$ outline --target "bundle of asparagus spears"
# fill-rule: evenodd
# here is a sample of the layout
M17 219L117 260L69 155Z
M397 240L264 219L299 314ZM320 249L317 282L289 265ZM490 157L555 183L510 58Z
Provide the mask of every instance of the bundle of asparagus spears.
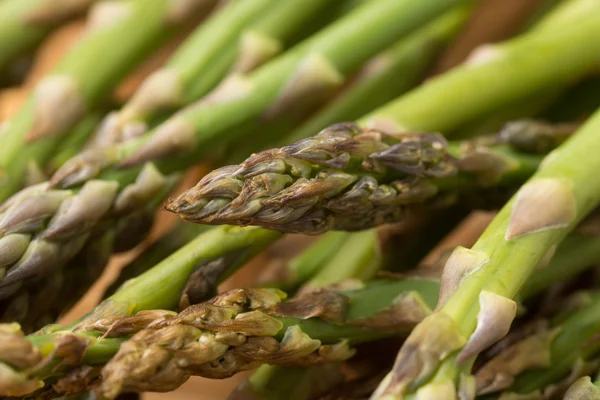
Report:
M0 93L18 90L27 95L10 100L12 112L2 112L0 139L0 395L9 398L115 398L149 392L172 392L194 376L220 380L251 370L227 399L298 400L371 399L375 400L600 399L600 217L600 157L600 79L600 3L596 0L527 0L526 13L500 41L482 37L466 59L443 69L438 68L491 1L478 0L0 0ZM42 73L36 67L61 30L77 25L76 37ZM86 294L103 292L95 306L70 321L64 317ZM473 224L483 210L490 217L481 230ZM112 273L110 285L98 286ZM234 278L249 270L246 280Z

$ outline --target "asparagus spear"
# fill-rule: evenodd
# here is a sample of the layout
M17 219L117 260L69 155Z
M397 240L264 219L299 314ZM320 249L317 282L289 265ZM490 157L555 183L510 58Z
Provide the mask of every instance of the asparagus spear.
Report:
M96 7L98 18L90 20L90 32L61 60L52 73L41 80L28 100L3 131L3 144L0 150L0 200L4 200L22 185L29 164L43 165L62 140L62 135L84 117L87 109L93 107L110 95L114 86L145 56L159 43L178 28L190 15L181 16L176 11L178 2L174 0L130 0L117 3L99 3ZM108 21L101 18L104 7L108 8L106 12L121 16ZM195 7L195 2L189 2L190 6Z
M548 251L552 250L576 224L600 202L600 189L594 183L593 173L599 161L590 155L589 149L599 145L597 131L600 127L600 112L597 112L577 133L548 157L537 172L503 208L471 250L463 249L455 251L446 264L437 311L415 328L400 351L393 371L382 384L373 398L406 398L407 393L436 391L445 388L460 392L469 391L467 375L475 355L504 336L508 330L516 312L516 304L513 300L527 278Z
M133 333L127 322L141 321L142 325L152 322L158 312L142 312L151 309L173 309L195 265L200 262L206 264L208 260L231 259L231 254L244 254L246 248L253 254L280 236L275 232L252 228L222 227L208 231L151 270L122 286L120 290L97 307L90 315L66 329L52 326L26 338L35 348L25 344L17 354L22 359L34 364L42 357L51 356L49 365L44 363L44 368L29 369L29 374L13 374L14 369L7 369L11 377L28 383L34 378L37 387L40 379L45 379L54 374L60 377L68 370L81 363L95 365L106 363L118 350L123 340L115 338L98 338L97 329L109 330L117 334L121 328L126 336ZM356 291L356 300L350 301L347 316L351 319L359 318L362 322L374 328L376 332L353 326L333 324L311 319L302 321L294 318L282 318L285 326L300 324L303 332L326 343L333 343L343 337L356 341L368 340L397 332L405 332L424 317L437 300L439 281L431 278L413 278L369 283L365 289ZM599 237L586 237L574 238L560 246L555 257L546 268L538 271L546 286L564 279L564 270L575 274L594 263L600 258ZM15 382L11 381L2 386L2 392L15 389ZM20 370L24 367L5 357L2 361ZM318 307L325 304L320 297L308 301ZM60 358L64 360L60 369L52 367ZM18 342L7 341L7 348L14 349ZM390 331L382 328L390 328L390 316L396 327ZM149 358L143 361L161 363L160 359ZM539 289L535 288L527 291L528 295L534 295ZM160 311L159 316L170 315L174 313ZM301 301L305 302L312 296L304 296ZM381 318L367 318L380 313ZM136 314L140 317L131 319L126 317ZM278 330L279 339L285 330ZM303 307L290 307L298 311ZM73 346L73 341L83 346ZM565 262L571 267L565 269ZM387 308L393 302L395 307ZM275 289L273 293L281 293Z
M247 155L268 148L274 143L282 145L302 139L336 122L353 120L395 98L416 84L428 66L439 52L456 34L470 13L471 6L463 6L455 9L440 17L412 34L407 38L402 38L390 48L371 59L333 99L297 127L299 121L293 120L277 123L263 124L257 128L255 139L245 145L231 144L226 151L225 164L236 164L245 159ZM403 73L398 75L398 70ZM291 130L290 134L284 133Z
M463 0L448 0L433 2L414 2L406 0L377 0L365 4L295 48L259 69L246 78L234 79L235 82L250 82L256 88L248 96L221 103L213 98L208 104L192 106L160 126L154 135L150 133L115 146L83 153L56 173L50 183L26 189L4 204L2 211L6 210L5 221L16 216L10 205L27 209L27 231L38 235L29 245L30 235L7 234L5 227L0 246L6 246L1 266L12 268L0 282L0 298L13 293L23 281L49 268L60 268L85 241L85 236L95 224L105 216L108 210L122 214L138 207L161 193L166 177L152 164L146 163L140 175L137 166L151 159L161 159L165 151L173 156L157 167L167 172L190 164L192 160L183 156L169 146L188 148L188 142L179 135L197 132L199 136L223 133L227 127L252 118L260 119L275 117L295 95L309 89L311 99L320 87L331 88L330 82L337 84L363 62L430 17L443 12ZM116 163L116 158L129 154L125 159L121 159L120 166L131 167L117 170L104 168ZM316 85L302 83L307 76L319 78ZM358 40L365 37L371 38L358 49L353 47ZM78 241L70 242L68 252L63 244L76 234ZM53 215L57 216L47 224L32 229L33 225L47 221ZM193 119L194 129L180 131L181 123L190 128ZM30 204L44 205L41 213ZM101 179L91 179L102 171ZM236 95L242 95L243 91L236 91ZM85 182L81 188L75 186Z
M0 3L0 71L4 71L8 64L18 56L33 48L40 43L47 34L54 28L61 25L65 21L82 14L93 4L95 0L5 0Z
M108 116L99 134L99 143L105 145L119 141L131 134L139 135L145 131L144 127L146 123L162 113L187 105L205 95L212 89L230 72L246 73L260 66L276 55L288 44L290 39L312 18L323 10L332 0L318 1L293 0L282 2L270 0L233 1L225 6L204 24L199 27L164 66L149 77L126 105L119 111Z
M315 397L315 393L321 393L330 389L340 381L340 375L339 366L334 364L327 371L315 366L301 369L266 365L261 367L247 380L243 383L229 396L229 400L248 398L268 400L274 400L287 398L291 395L295 400L304 400ZM344 285L346 280L359 281L369 281L382 266L381 247L379 236L372 230L357 233L349 236L331 259L324 263L315 275L298 292L310 297L311 292L320 291L338 283ZM329 374L324 380L323 374Z
M118 277L106 290L103 296L105 298L113 294L127 281L145 272L191 241L203 232L207 231L209 227L191 224L177 223L170 231L153 243L132 261L122 268Z
M316 136L279 149L268 150L252 156L239 166L229 166L218 169L207 175L195 186L169 202L166 207L188 221L206 224L249 224L282 231L315 234L330 230L360 230L399 220L408 206L453 194L467 193L478 185L510 186L510 182L518 181L534 172L540 160L534 155L513 153L492 143L513 142L516 146L543 147L551 148L555 141L566 136L562 128L533 122L510 125L485 147L466 143L452 143L448 145L441 136L430 134L407 134L396 137L372 130L362 129L356 124L338 124L324 130ZM516 135L515 130L523 134Z
M292 302L280 303L286 294L277 289L237 289L219 295L207 302L188 307L179 314L161 310L141 312L131 317L107 317L87 326L86 330L73 333L58 331L54 333L27 337L25 342L15 326L7 326L4 343L16 352L3 359L7 377L0 389L1 394L27 394L43 385L42 379L50 379L55 382L54 387L60 386L60 380L51 379L53 375L61 377L65 370L56 363L62 358L64 366L73 365L75 351L85 364L97 365L109 362L103 369L103 382L99 392L106 398L112 398L122 391L159 390L164 391L178 386L192 374L218 378L230 376L241 370L255 367L259 362L283 365L308 365L344 359L352 355L349 345L405 331L406 325L413 323L411 318L391 318L386 311L392 303L407 287L403 281L381 281L368 284L362 289L341 292L333 291L321 292L319 304L307 297L296 299ZM435 284L425 280L411 282L430 295L429 302L414 303L415 317L420 309L426 311L436 300ZM166 360L158 355L165 351L172 354L171 364L160 366ZM181 341L179 346L172 341L175 335ZM49 354L50 358L40 365L40 360ZM78 345L65 347L65 340ZM145 347L143 360L140 346ZM24 372L24 367L35 367L28 370ZM128 341L123 340L134 334Z

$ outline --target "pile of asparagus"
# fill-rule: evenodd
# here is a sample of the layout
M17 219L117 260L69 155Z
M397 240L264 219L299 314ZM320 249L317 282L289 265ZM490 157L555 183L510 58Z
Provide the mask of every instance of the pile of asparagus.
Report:
M436 75L431 72L488 1L461 0L0 0L0 82L5 90L22 84L38 51L67 23L84 23L78 38L54 66L39 78L25 100L0 127L0 396L28 398L114 398L152 391L172 392L193 376L221 379L253 369L228 399L359 400L600 399L600 293L597 288L600 259L599 205L600 89L600 3L596 0L538 0L533 14L505 41L480 45L461 63ZM133 251L138 253L105 292L98 306L72 323L60 321L102 275L113 256ZM483 209L494 217L476 241L448 245L448 240ZM222 290L229 277L249 264L260 271L246 287ZM114 91L151 58L158 62L124 98ZM148 235L159 216L180 216L172 227L150 240ZM196 185L179 185L199 167L206 171Z

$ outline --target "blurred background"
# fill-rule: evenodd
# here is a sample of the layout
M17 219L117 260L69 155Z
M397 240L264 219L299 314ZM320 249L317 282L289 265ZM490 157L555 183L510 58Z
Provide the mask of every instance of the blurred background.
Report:
M483 0L457 40L437 61L429 76L437 74L448 69L464 60L474 48L482 44L497 42L513 35L522 29L543 2L548 4L548 0ZM21 69L30 71L25 77L19 77L24 82L19 86L3 90L0 94L0 121L7 121L19 107L30 90L44 73L52 68L57 61L76 41L83 32L84 20L70 23L50 35L34 55L23 60L21 66L17 65L13 73L18 80ZM71 322L93 308L98 302L105 289L118 274L119 269L171 226L177 217L165 212L159 212L158 219L148 240L130 252L113 257L110 266L89 292L63 319L61 323ZM226 399L233 387L248 375L240 374L235 377L221 381L193 378L175 392L160 394L144 394L142 399L179 399L212 400ZM281 257L291 257L312 240L310 237L291 235L254 260L251 264L232 277L221 289L247 286L257 274L271 259ZM134 72L118 88L113 95L117 103L121 103L133 93L145 77L166 59L183 39L185 34L172 40ZM470 246L481 231L485 228L491 217L491 213L475 213L461 225L438 247L437 251L456 245ZM207 169L200 165L188 173L180 188L192 186ZM435 253L429 255L432 259L436 257Z

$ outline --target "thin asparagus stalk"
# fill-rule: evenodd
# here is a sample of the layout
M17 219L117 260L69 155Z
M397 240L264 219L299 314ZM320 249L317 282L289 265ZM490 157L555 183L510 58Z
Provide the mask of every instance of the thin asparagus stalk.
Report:
M278 237L277 233L256 228L223 227L213 229L199 236L195 242L183 248L154 268L125 285L116 293L101 304L89 315L66 329L52 326L26 339L38 350L25 346L21 353L17 353L24 362L36 363L40 358L50 355L55 359L78 360L61 364L69 369L81 363L93 365L102 364L111 359L124 340L116 338L98 338L97 329L103 327L115 333L119 332L117 320L136 321L125 317L138 314L143 324L149 323L158 315L154 312L142 312L151 309L173 309L176 304L188 278L199 261L223 258L252 247L254 253ZM397 332L405 332L426 315L436 302L439 289L439 280L415 277L392 281L374 282L367 284L366 288L355 292L357 297L351 297L347 314L347 318L361 321L376 330L376 334L369 330L353 326L332 324L313 319L300 321L296 318L283 318L284 327L300 324L303 332L326 343L335 343L341 336L353 342L372 339ZM545 274L547 285L561 281L563 270L570 270L574 274L600 259L600 237L581 237L589 245L568 247L566 242L557 249L557 256L548 266L537 272ZM8 375L27 383L35 376L36 388L40 385L37 379L45 379L54 374L62 375L66 370L47 367L30 370L33 375ZM2 387L2 394L7 390L14 390L15 380ZM4 357L3 361L14 368L24 367ZM311 305L321 306L326 303L319 298L313 298ZM67 357L73 351L81 351L76 358ZM74 342L81 343L82 347L67 345ZM367 318L380 312L381 318ZM291 310L302 311L303 307L291 307ZM128 335L135 332L125 329L122 333ZM166 312L159 312L159 316L173 314ZM144 362L161 362L151 358ZM529 289L528 294L533 295L537 291ZM395 327L390 329L390 316ZM305 311L314 315L314 308ZM392 301L395 305L392 309L388 308ZM562 264L567 259L569 268ZM280 329L278 333L280 338L284 330ZM312 296L304 296L304 301ZM274 293L281 293L274 288ZM13 345L11 341L4 342Z
M448 132L458 128L467 121L483 115L497 108L534 94L544 89L559 88L585 75L596 67L599 61L594 56L584 55L589 49L584 31L599 26L600 4L596 3L586 11L584 18L574 18L583 15L573 10L579 10L580 4L590 0L574 0L547 16L549 22L544 29L535 29L512 40L482 48L467 62L440 76L432 79L393 102L362 118L359 122L371 126L383 126L391 132L430 131Z
M287 262L283 263L275 261L273 265L267 267L262 276L260 276L257 283L263 286L279 288L287 292L293 291L312 278L339 253L341 252L351 235L346 232L328 232L318 239L312 244L298 255Z
M152 74L127 104L119 111L108 116L99 135L102 144L106 145L125 139L131 131L138 135L145 131L144 126L147 122L161 113L179 108L195 101L209 92L230 72L246 73L260 66L283 50L289 43L289 39L302 29L307 22L322 11L333 0L317 1L294 0L282 2L271 0L233 1L225 6L204 24L200 26L163 67Z
M588 363L599 354L600 344L595 339L600 328L600 298L598 293L579 293L576 300L583 304L577 309L566 310L570 316L558 323L550 324L514 344L486 363L475 374L478 394L482 395L494 393L504 390L508 393L523 394L543 393L547 398L552 393L560 390L558 383L575 365ZM585 368L580 367L581 373L585 373Z
M351 235L331 259L327 261L309 281L302 287L301 291L309 293L312 291L327 287L348 279L366 281L372 279L382 266L382 259L380 239L376 230L369 230L362 232L358 232Z
M83 14L96 0L5 0L0 3L0 71L4 71L10 62L20 55L37 46L50 31L70 19Z
M435 284L425 280L415 280L410 284L428 294L430 302L412 303L415 313L412 317L391 318L387 308L408 288L404 281L387 281L373 282L360 289L340 292L334 291L322 292L319 304L308 298L299 298L291 302L281 303L286 294L277 289L236 289L217 296L208 302L188 307L179 314L162 310L146 311L127 318L105 317L88 326L86 331L71 333L65 331L27 337L28 344L19 335L18 326L3 324L7 347L16 351L3 359L6 379L0 389L0 394L19 395L30 393L44 385L43 379L54 382L53 387L60 386L65 369L81 362L92 366L107 363L103 370L103 382L99 392L105 398L112 398L122 391L168 390L177 387L193 374L215 378L223 378L264 363L301 366L346 359L353 354L350 345L403 332L420 310L425 313L436 300ZM158 355L165 351L172 352L171 363L158 368L165 360ZM140 359L140 346L146 347L144 359ZM173 347L174 336L182 341ZM40 360L47 355L51 357L40 365ZM77 346L65 346L65 340L69 342ZM62 359L62 366L56 363ZM320 308L322 312L313 313Z
M285 135L285 141L289 143L301 140L337 122L354 120L394 99L415 85L423 76L425 70L439 53L455 36L463 25L469 14L470 8L463 7L448 13L415 32L406 39L402 39L387 50L370 61L359 74L358 81L342 92L329 104L296 129L289 135Z
M113 294L127 281L136 277L147 271L165 259L170 255L194 239L199 235L210 228L206 226L181 223L177 223L170 231L150 245L150 246L131 262L122 268L118 277L106 290L103 296L105 298Z
M490 146L479 146L468 142L447 144L441 136L432 134L407 134L396 137L372 130L362 129L356 124L338 124L324 130L316 136L279 149L268 150L254 155L238 166L229 166L218 169L207 175L195 186L169 202L166 208L188 221L205 224L230 224L255 225L287 232L316 234L331 230L361 230L401 219L409 205L467 193L480 185L502 187L522 180L534 172L542 157L524 153L519 153L498 145L506 142L533 150L547 150L569 134L562 126L552 127L541 122L513 123L490 141Z
M296 141L312 135L327 126L340 121L351 121L395 98L416 84L423 75L425 70L441 50L456 34L470 13L471 6L461 6L425 26L397 43L368 62L338 94L321 109L297 127L298 122L294 119L277 123L263 124L257 128L255 139L243 146L232 144L226 152L225 164L236 164L244 160L249 154L269 148L274 143L278 146ZM292 130L290 134L281 134ZM398 75L398 70L403 73Z
M245 97L242 90L234 92L242 97L223 102L211 100L203 105L192 106L160 126L156 131L111 147L85 152L59 170L50 183L27 189L17 194L1 208L7 211L3 219L15 217L14 210L7 210L12 205L27 208L27 233L38 233L29 245L30 236L12 233L8 235L5 225L1 246L6 246L2 267L11 267L0 283L0 298L16 292L24 279L44 275L44 269L61 267L85 241L85 237L98 221L105 217L108 210L122 215L155 197L164 186L165 177L159 170L180 169L193 163L190 158L182 157L179 151L169 146L196 149L210 143L197 139L192 147L180 134L209 138L215 135L225 138L225 130L239 123L248 124L275 117L292 102L293 109L300 105L297 96L315 98L315 93L328 90L339 83L365 61L429 18L444 12L465 0L447 0L432 2L414 2L406 0L376 0L365 4L280 57L245 77L233 81L250 83L254 89ZM173 156L164 163L154 165L145 161L160 159L168 153ZM28 202L43 205L43 212L23 204ZM63 246L66 240L70 240L76 235L78 240L69 242L69 250ZM30 221L45 222L51 220L33 229ZM358 48L353 45L360 40L364 44ZM106 168L119 164L122 169ZM92 179L102 171L101 179ZM50 219L60 209L59 217ZM142 172L136 166L144 164ZM85 204L85 213L79 212Z
M82 319L81 325L107 315L126 316L139 311L151 309L175 309L187 287L196 279L199 284L204 283L208 292L226 279L241 265L281 237L280 233L253 227L242 228L224 226L201 233L194 239L144 273L127 281L112 295L106 299L89 315ZM193 274L200 270L200 274Z
M131 0L115 3L99 3L96 7L98 18L90 20L90 30L74 48L70 50L49 75L41 80L28 100L7 126L6 130L2 132L3 144L0 150L0 200L5 200L23 184L23 178L30 164L43 165L63 139L62 135L84 117L88 109L93 107L110 95L115 85L154 48L183 24L191 15L177 15L177 0ZM107 21L101 18L103 7L110 8L112 15L117 13L121 16ZM192 9L196 7L195 2L191 2Z
M478 353L505 336L516 313L515 297L528 277L545 255L555 247L575 225L600 203L600 188L593 177L600 160L590 155L589 149L600 145L597 133L600 128L600 112L596 112L576 134L545 159L539 170L517 193L499 213L472 249L457 249L446 263L437 311L415 328L400 351L393 371L384 381L372 398L412 398L406 393L429 393L441 390L449 390L460 393L473 390L468 375L474 358Z
M227 400L305 400L318 398L342 380L338 364L333 363L306 367L288 367L276 365L261 365L248 379L243 381L227 398Z

